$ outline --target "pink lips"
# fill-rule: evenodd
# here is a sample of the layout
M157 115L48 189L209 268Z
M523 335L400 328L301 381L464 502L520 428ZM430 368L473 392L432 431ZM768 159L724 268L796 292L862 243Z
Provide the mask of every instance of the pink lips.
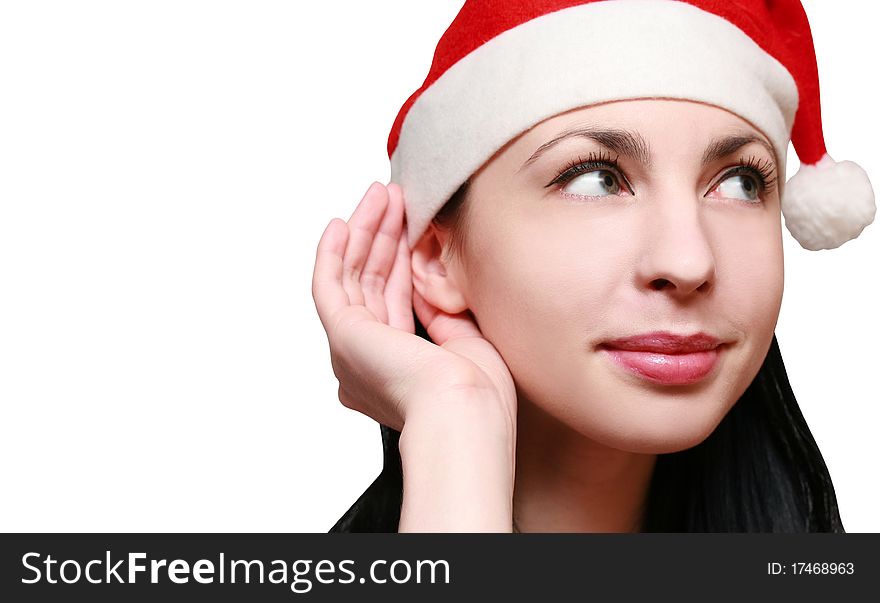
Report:
M698 382L709 374L717 363L720 353L719 347L722 341L703 333L686 336L681 336L666 332L653 332L604 342L599 348L625 369L653 382L668 385L684 385Z

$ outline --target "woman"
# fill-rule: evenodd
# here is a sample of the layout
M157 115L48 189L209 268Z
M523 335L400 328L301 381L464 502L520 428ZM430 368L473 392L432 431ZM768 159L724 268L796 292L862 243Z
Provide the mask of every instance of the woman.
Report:
M331 531L843 531L830 476L791 391L774 336L783 290L781 215L795 238L807 249L833 248L858 235L876 214L870 183L855 163L831 161L822 141L816 68L806 15L798 1L719 3L698 1L498 2L468 1L437 46L432 68L422 87L404 104L389 138L393 184L372 185L348 223L332 220L318 246L312 293L329 341L342 403L382 423L386 469ZM787 184L783 172L790 139L803 167Z

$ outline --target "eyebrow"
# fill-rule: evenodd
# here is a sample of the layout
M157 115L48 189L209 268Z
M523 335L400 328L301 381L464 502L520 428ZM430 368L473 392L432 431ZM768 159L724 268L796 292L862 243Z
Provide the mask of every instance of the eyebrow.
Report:
M702 160L702 166L704 167L718 160L726 157L734 153L744 146L753 143L759 143L765 148L773 159L775 165L776 156L775 152L771 145L761 137L750 134L740 134L726 137L716 140L709 144L704 153Z
M532 155L517 171L518 172L534 162L548 149L569 138L587 138L618 154L632 158L648 167L652 165L652 156L650 145L638 132L621 129L589 127L578 127L564 131L554 138L540 146ZM771 145L761 137L748 133L741 133L713 140L705 149L701 161L703 167L732 154L741 148L752 143L759 143L769 152L775 163L775 153Z

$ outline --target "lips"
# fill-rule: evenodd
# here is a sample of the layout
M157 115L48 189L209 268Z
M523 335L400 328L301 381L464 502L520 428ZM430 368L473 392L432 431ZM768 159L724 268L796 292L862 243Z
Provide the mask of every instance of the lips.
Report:
M697 333L683 336L663 331L643 334L613 340L602 343L598 348L619 366L636 375L652 382L667 385L685 385L695 383L707 377L717 364L721 351L723 341L704 333Z

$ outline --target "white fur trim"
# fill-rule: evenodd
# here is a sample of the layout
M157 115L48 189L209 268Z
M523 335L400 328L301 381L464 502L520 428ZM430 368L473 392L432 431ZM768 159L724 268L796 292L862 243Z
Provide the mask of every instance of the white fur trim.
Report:
M782 210L787 228L803 248L810 250L833 249L858 236L864 228L873 222L876 213L875 198L868 174L858 165L850 161L836 162L827 153L814 165L804 164L787 183L782 199Z
M562 112L604 101L652 97L692 99L725 108L743 117L766 135L777 151L779 165L784 166L798 99L797 86L788 71L741 30L727 20L683 2L664 0L620 0L580 5L541 16L493 38L452 66L416 100L403 122L398 145L391 158L391 181L401 184L406 200L409 245L413 247L436 213L458 187L505 144L535 124Z

